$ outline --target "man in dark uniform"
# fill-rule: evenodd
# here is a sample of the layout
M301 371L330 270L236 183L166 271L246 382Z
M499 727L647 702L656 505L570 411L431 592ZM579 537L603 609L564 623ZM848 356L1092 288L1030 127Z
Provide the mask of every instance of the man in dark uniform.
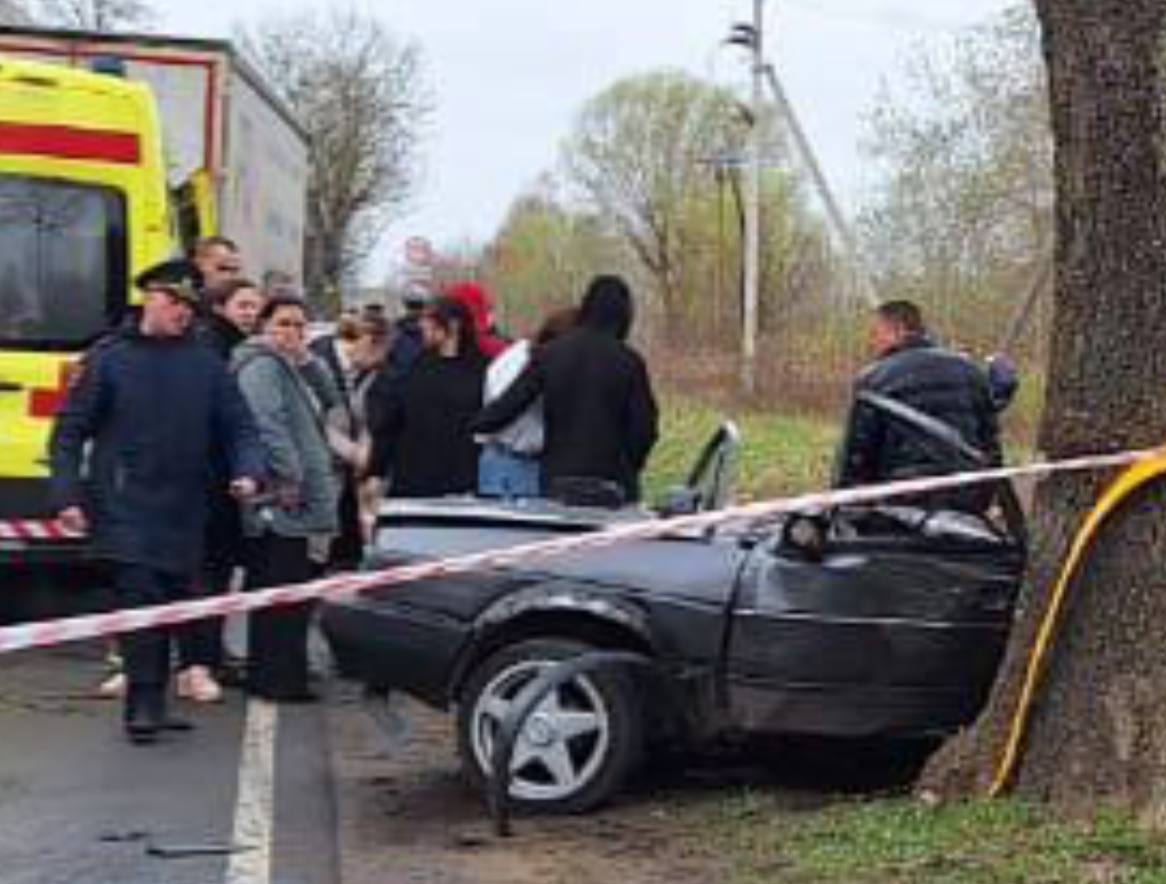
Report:
M985 371L971 359L936 344L928 334L920 309L908 300L885 302L874 311L870 342L877 358L856 379L854 396L836 466L835 486L844 487L953 472L974 465L986 467L1002 463L997 415L999 408ZM926 504L979 512L988 506L991 489L976 486L928 496ZM897 416L879 402L904 405L910 410Z
M262 451L253 421L230 373L214 353L194 340L189 331L199 299L194 269L185 261L169 261L149 269L134 282L144 295L139 320L122 328L89 359L56 423L50 445L54 495L61 522L71 530L90 531L97 554L113 563L115 591L120 605L130 608L181 600L189 595L201 561L207 478L213 446L221 445L230 466L230 491L240 499L255 495L263 468ZM170 663L170 636L166 629L149 629L123 635L120 642L128 680L124 714L126 733L134 743L153 742L160 730L180 724L166 717L166 700ZM91 442L87 472L85 448Z

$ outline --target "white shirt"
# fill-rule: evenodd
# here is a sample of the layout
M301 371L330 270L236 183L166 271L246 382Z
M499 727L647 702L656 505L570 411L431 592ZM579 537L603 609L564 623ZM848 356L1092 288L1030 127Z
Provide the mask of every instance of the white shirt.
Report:
M517 418L497 433L477 437L480 442L493 443L520 455L533 456L541 454L544 443L544 426L542 401L541 396ZM484 402L488 403L500 397L521 374L530 361L532 348L529 340L523 339L513 344L494 359L487 369L484 386Z

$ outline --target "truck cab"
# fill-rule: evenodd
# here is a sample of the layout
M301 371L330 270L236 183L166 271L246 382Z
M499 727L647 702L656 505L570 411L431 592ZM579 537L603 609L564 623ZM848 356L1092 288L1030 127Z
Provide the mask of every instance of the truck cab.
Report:
M140 270L175 253L158 111L149 87L110 75L0 56L0 284L0 564L83 554L83 541L64 536L56 525L48 496L47 441L79 356L101 333L121 318L133 297L131 281Z

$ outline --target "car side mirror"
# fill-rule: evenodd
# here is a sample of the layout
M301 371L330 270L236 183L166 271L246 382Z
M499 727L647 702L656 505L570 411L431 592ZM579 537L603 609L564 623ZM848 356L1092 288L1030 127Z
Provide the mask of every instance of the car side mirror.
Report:
M818 562L824 558L829 534L829 522L821 516L802 513L791 513L783 524L777 551L787 554L791 552L807 561Z

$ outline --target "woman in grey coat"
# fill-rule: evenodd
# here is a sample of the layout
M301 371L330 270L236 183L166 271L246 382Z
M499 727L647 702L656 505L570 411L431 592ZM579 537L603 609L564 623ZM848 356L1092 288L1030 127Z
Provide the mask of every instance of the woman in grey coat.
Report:
M300 368L311 357L306 345L307 313L301 300L282 295L271 298L260 313L260 335L238 346L232 358L240 387L256 419L267 461L268 481L264 505L248 507L243 513L248 589L254 589L306 581L313 575L308 551L313 541L337 532L337 504L339 488L318 398L303 378ZM248 689L251 693L272 700L294 702L315 699L308 687L307 633L311 612L308 604L255 611L249 621Z

